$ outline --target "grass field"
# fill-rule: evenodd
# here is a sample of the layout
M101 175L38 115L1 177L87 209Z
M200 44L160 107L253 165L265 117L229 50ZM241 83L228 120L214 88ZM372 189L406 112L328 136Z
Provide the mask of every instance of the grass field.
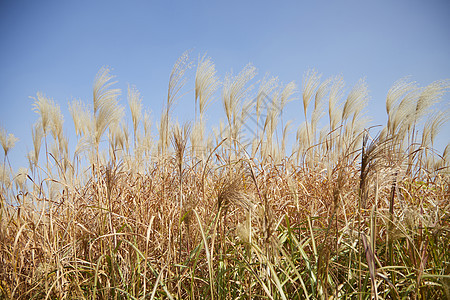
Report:
M170 78L167 98L155 136L149 114L143 111L141 97L136 87L129 87L127 96L132 123L129 129L124 120L124 108L117 102L120 94L107 67L99 71L93 86L93 100L90 104L74 101L69 104L78 140L77 149L69 149L59 106L40 92L36 95L33 107L38 116L33 131L33 149L28 155L29 166L13 172L7 154L14 147L15 137L1 129L0 135L4 156L0 169L0 298L9 299L370 299L450 299L450 232L449 145L442 154L433 151L432 146L440 127L449 119L450 111L434 109L450 87L450 81L438 81L422 88L406 80L397 81L388 92L386 101L387 125L368 129L364 110L368 100L367 84L361 80L345 95L341 77L324 79L314 71L306 72L299 92L294 83L282 84L268 76L256 82L256 70L250 64L237 74L218 79L213 61L202 56L196 63L195 86L195 121L179 125L172 116L173 105L181 95L190 61L186 53L175 63ZM301 103L305 120L294 137L288 135L290 122L283 123L280 117L284 106L294 98ZM209 131L205 121L208 105L214 100L222 102L226 121ZM256 116L255 137L245 137L243 127L250 114ZM293 149L286 147L289 139L295 140ZM262 105L268 97L271 105Z

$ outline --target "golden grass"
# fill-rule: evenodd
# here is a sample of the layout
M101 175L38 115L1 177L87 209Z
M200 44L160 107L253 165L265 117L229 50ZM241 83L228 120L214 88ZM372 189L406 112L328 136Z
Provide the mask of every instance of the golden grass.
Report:
M197 123L180 126L171 120L171 109L185 82L185 73L190 65L186 52L176 63L171 74L167 102L161 116L157 140L152 140L149 113L143 114L140 95L135 87L129 87L128 94L133 130L129 134L118 99L120 90L114 88L107 67L100 71L94 84L93 111L79 101L69 104L79 144L72 154L67 148L59 108L39 93L34 106L40 117L33 130L33 150L29 155L29 170L22 168L14 176L6 155L14 145L15 138L1 130L4 160L0 170L0 299L238 299L287 299L384 298L443 299L450 297L449 209L449 170L448 151L439 157L431 149L437 130L447 120L444 115L427 121L433 114L432 108L450 87L448 81L440 81L423 88L404 80L395 83L387 98L388 123L377 135L365 128L364 110L368 96L366 84L361 80L344 98L342 77L322 80L316 71L305 74L302 97L295 97L295 84L280 85L275 78L264 77L258 89L255 102L250 102L256 68L248 65L237 76L227 75L221 94L228 125L206 132L211 136L206 142L203 116L219 85L214 65L209 58L201 57L196 74L194 105L199 105ZM295 98L303 102L305 122L297 131L297 144L289 154L285 144L290 123L277 122L284 105ZM253 141L246 142L242 130L246 115L256 111L259 126ZM329 124L322 129L317 127L326 110ZM262 112L263 97L273 102ZM108 147L101 148L100 141L107 134ZM276 131L282 134L281 147L274 137ZM45 144L45 153L41 153L41 142ZM314 108L307 109L314 99Z

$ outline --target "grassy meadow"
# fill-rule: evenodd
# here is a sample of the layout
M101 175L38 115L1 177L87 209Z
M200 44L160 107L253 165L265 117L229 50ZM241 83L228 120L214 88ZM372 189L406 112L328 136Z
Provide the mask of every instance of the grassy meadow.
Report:
M143 106L140 92L131 85L125 94L127 109L119 103L119 91L109 68L102 68L94 80L92 102L70 101L69 108L76 132L77 147L71 150L63 129L63 117L57 102L38 92L32 108L37 114L26 168L12 169L8 156L16 141L15 136L0 128L0 141L4 151L0 166L0 299L450 299L450 145L441 154L433 150L433 143L440 129L450 116L450 110L436 109L448 95L450 81L436 81L423 88L405 78L395 82L386 97L387 124L370 128L365 110L369 97L367 84L361 80L345 93L342 77L323 78L315 71L306 71L301 85L280 83L277 78L266 76L256 81L256 69L248 64L238 73L219 78L212 60L205 56L193 61L185 54L174 63L163 108L155 127ZM191 97L196 114L192 122L179 124L172 113L176 100ZM285 105L295 100L305 120L299 127L281 118ZM210 129L207 123L207 109L214 100L222 104L225 119ZM195 77L194 93L182 95L187 83L186 71L193 67ZM246 135L245 124L253 124L254 135ZM125 111L132 115L127 123Z

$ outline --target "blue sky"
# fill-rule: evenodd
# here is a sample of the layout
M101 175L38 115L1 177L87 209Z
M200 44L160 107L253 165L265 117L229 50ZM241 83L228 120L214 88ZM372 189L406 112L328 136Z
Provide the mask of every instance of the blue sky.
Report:
M191 50L191 57L195 62L198 56L207 52L214 62L221 78L229 71L239 72L249 61L257 68L260 78L266 73L279 77L284 84L293 80L300 86L304 72L313 67L325 77L342 74L348 90L361 78L366 78L371 97L368 110L372 125L385 123L385 96L391 85L400 78L408 76L422 86L437 80L450 78L450 2L433 0L365 1L158 1L26 1L0 1L0 125L20 139L9 155L14 167L27 164L25 154L32 149L31 127L38 117L32 110L32 101L29 97L41 91L60 105L65 118L65 131L72 143L76 143L67 103L75 98L90 104L92 100L92 84L98 70L105 65L112 67L122 90L121 104L127 108L126 89L128 83L135 85L142 95L144 108L151 110L154 122L158 122L162 104L166 97L169 75L174 62L186 50ZM193 119L194 99L191 85L185 89L192 92L179 100L173 115L182 120ZM303 121L301 102L288 103L288 116L297 127ZM436 147L442 149L449 141L450 127L448 123L441 133ZM216 120L223 115L221 104L217 101L208 112L209 119ZM450 103L450 97L447 93L443 105ZM193 78L195 69L189 75Z

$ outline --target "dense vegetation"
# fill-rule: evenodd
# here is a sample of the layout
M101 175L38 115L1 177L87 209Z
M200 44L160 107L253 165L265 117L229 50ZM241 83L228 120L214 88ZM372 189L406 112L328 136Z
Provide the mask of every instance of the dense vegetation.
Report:
M13 172L7 156L17 139L0 130L4 158L0 170L0 297L8 299L200 299L331 299L340 298L363 299L440 299L450 298L449 202L449 145L440 155L431 149L438 130L448 119L449 111L433 109L450 87L449 81L438 81L422 88L406 80L397 81L387 93L386 106L388 120L385 126L368 129L364 111L369 96L365 81L359 81L345 97L341 77L325 79L312 70L305 74L300 94L294 82L284 85L275 78L267 76L256 82L256 69L249 64L237 75L229 74L220 83L213 62L205 56L198 58L195 76L195 121L180 125L172 117L173 106L186 82L186 71L191 65L185 53L174 65L169 82L168 96L156 130L152 131L149 114L142 111L141 96L135 87L129 87L127 96L133 126L128 129L109 68L100 69L94 83L91 107L77 100L69 104L78 140L77 148L71 151L63 131L63 118L58 105L41 93L37 94L33 107L39 117L33 129L33 150L28 154L29 166ZM298 129L293 148L288 148L290 122L284 123L280 117L286 104L295 98L302 103L305 121ZM211 131L207 130L205 113L213 99L223 102L225 121ZM244 126L252 115L255 136L244 135Z

